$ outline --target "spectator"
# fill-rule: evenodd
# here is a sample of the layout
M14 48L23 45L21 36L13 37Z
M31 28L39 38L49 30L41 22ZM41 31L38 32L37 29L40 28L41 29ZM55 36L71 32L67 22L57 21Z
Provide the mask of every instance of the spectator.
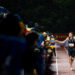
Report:
M13 74L12 75L17 75L16 71L17 72L18 68L20 66L21 62L20 63L17 63L18 61L22 59L20 59L21 58L20 53L22 53L23 50L25 49L26 50L25 46L27 45L25 44L25 40L21 40L21 39L19 39L18 37L22 36L24 31L24 25L22 21L18 15L15 14L9 14L6 16L7 17L2 20L2 22L0 23L1 26L0 28L0 57L1 59L0 59L0 75L2 72L1 72L3 68L5 69L6 67L3 67L6 63L5 63L7 58L8 59L8 57L12 57L13 54L13 59L11 59L12 63L10 63L11 66L10 66L10 68L9 68L9 75ZM14 55L16 53L16 55L17 57L14 59L15 55ZM16 60L17 58L19 58L19 60ZM13 72L11 72L11 68ZM19 66L17 67L16 64ZM12 65L13 65L13 68L12 68ZM18 51L19 49L20 51ZM19 53L19 55L17 55ZM17 69L15 69L16 67ZM24 47L22 48L22 47ZM20 58L19 57L20 56ZM15 61L13 62L13 61ZM17 37L17 38L16 37ZM23 45L23 46L22 46ZM14 63L15 62L15 63ZM7 69L8 70L8 69ZM18 74L19 75L19 74Z
M6 18L5 17L1 23L0 30L0 34L5 35L12 36L16 36L16 37L21 35L24 31L24 25L19 15L15 14L8 14Z
M38 55L36 51L35 50L36 46L37 48L36 44L38 39L38 34L36 32L32 32L26 35L27 45L27 51L23 53L22 60L22 68L24 68L25 74L32 75L33 75L33 70L36 68L37 56Z

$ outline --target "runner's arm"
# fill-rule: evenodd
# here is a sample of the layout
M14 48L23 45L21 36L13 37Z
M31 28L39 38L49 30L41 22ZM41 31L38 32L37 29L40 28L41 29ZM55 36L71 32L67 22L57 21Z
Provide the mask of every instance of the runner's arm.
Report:
M57 39L57 43L61 43L62 44L67 43L65 42L69 40L69 38L67 38L63 41L58 41Z

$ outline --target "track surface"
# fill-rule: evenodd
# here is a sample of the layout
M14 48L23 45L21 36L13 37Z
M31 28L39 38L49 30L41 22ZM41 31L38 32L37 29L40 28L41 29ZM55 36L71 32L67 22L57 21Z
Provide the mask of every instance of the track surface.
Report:
M63 48L59 49L57 49L56 52L57 56L52 58L54 59L51 61L53 61L52 65L53 66L48 68L51 68L54 72L54 74L52 75L75 75L75 70L73 71L70 70L69 59L67 52L68 51ZM74 60L73 67L74 69L75 67L75 62Z

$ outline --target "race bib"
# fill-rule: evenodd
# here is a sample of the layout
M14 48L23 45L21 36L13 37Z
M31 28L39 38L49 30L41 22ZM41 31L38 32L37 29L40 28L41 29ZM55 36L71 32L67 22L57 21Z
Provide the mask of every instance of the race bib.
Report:
M74 46L74 43L69 43L69 46Z

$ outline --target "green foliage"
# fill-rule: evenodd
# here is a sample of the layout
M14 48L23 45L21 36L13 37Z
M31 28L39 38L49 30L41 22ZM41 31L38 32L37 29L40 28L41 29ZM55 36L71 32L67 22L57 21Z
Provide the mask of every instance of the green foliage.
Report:
M73 27L75 23L75 0L7 0L3 1L3 0L1 2L2 4L1 5L5 6L7 8L12 12L14 12L19 13L24 20L25 23L29 23L29 21L37 22L40 23L41 26L45 26L43 27L46 28L47 31L48 29L52 32L65 32L74 31L74 27Z

